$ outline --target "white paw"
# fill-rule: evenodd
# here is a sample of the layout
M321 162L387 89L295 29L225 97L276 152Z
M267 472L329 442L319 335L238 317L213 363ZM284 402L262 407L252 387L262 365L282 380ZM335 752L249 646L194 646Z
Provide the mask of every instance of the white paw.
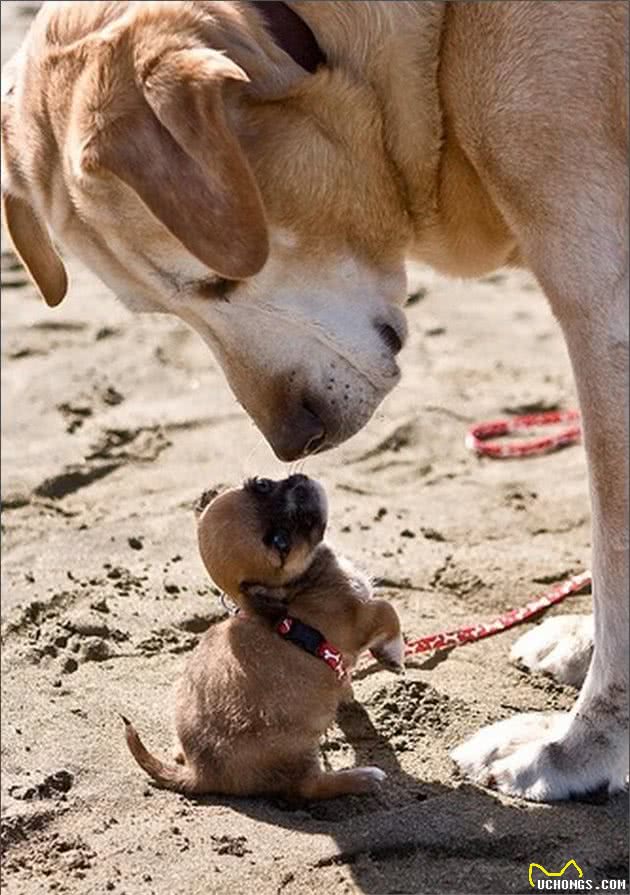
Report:
M387 775L382 769L374 766L364 766L356 769L354 773L361 777L362 781L365 785L365 791L378 791L381 787Z
M551 617L521 636L513 646L510 656L512 662L529 670L548 674L561 683L579 687L586 676L591 658L593 645L593 615L578 616L577 615Z
M600 730L576 720L574 715L567 713L529 713L516 716L484 728L452 752L451 756L463 773L477 783L497 789L504 793L534 801L552 801L585 796L605 789L611 793L623 788L625 783L624 732Z
M390 640L377 644L371 647L372 655L376 658L379 663L390 669L399 671L403 670L405 645L402 634Z

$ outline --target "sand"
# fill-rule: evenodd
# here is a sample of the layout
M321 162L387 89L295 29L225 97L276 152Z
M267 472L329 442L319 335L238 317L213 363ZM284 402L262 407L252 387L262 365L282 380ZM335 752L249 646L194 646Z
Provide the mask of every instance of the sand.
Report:
M71 265L72 293L54 312L41 303L4 242L2 258L3 537L2 794L3 885L9 893L284 893L508 893L529 891L529 862L557 870L573 857L594 882L609 877L627 879L627 801L624 795L603 804L530 805L494 794L457 779L447 751L479 726L522 710L569 708L576 691L509 665L509 649L522 629L410 665L404 679L366 665L356 677L357 704L345 711L322 745L323 760L329 767L376 763L390 775L380 795L299 806L264 800L189 799L151 786L126 752L119 711L131 717L155 752L169 753L172 684L203 631L226 614L198 559L192 504L204 488L232 484L253 473L279 476L286 473L233 398L216 363L198 337L174 319L131 315L81 266ZM304 464L305 471L326 483L331 505L330 540L380 581L379 594L393 600L409 637L491 617L589 565L590 539L584 452L579 445L547 457L505 462L478 459L466 452L463 435L471 422L528 408L572 407L576 399L561 335L536 285L525 274L503 272L475 283L449 282L419 268L411 270L410 341L403 354L404 380L361 433L337 451ZM2 1L2 56L6 60L20 39L35 4ZM588 611L591 598L583 594L551 612Z

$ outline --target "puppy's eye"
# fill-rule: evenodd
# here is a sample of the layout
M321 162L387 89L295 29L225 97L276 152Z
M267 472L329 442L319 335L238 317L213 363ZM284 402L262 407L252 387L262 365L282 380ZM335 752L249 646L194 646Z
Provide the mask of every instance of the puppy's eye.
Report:
M261 494L268 494L272 490L273 486L272 480L264 478L256 478L252 480L252 487L255 492Z
M290 539L289 534L284 530L280 529L273 532L270 537L270 544L281 553L284 554L288 553L290 548Z

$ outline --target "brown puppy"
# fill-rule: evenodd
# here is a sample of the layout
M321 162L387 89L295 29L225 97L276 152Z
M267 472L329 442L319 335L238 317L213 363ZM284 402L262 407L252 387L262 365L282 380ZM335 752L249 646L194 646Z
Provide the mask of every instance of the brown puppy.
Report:
M148 754L132 725L126 721L126 741L137 762L152 778L165 787L196 794L211 793L242 795L275 794L321 800L348 793L366 793L378 789L386 774L373 766L323 773L318 762L318 740L332 722L340 702L351 697L350 672L360 653L367 648L390 666L402 667L403 643L396 611L385 601L371 600L368 580L338 558L322 540L326 524L326 499L321 486L304 476L295 475L279 482L257 478L212 500L200 516L198 533L201 555L212 578L240 607L239 614L208 630L192 657L177 692L176 726L182 752L172 767ZM283 618L284 636L278 632L277 618Z

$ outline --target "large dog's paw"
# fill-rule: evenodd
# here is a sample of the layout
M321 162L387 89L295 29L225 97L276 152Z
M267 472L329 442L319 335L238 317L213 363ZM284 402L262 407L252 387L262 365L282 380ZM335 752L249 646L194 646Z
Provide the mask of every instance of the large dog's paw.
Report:
M531 671L540 672L550 675L560 683L579 687L585 679L591 658L593 646L593 615L570 615L549 618L520 637L513 646L510 657L514 663Z
M623 742L624 732L611 733L577 721L572 713L523 713L484 728L452 752L451 756L463 773L475 782L513 796L539 802L591 797L595 794L612 793L624 788L626 777Z

